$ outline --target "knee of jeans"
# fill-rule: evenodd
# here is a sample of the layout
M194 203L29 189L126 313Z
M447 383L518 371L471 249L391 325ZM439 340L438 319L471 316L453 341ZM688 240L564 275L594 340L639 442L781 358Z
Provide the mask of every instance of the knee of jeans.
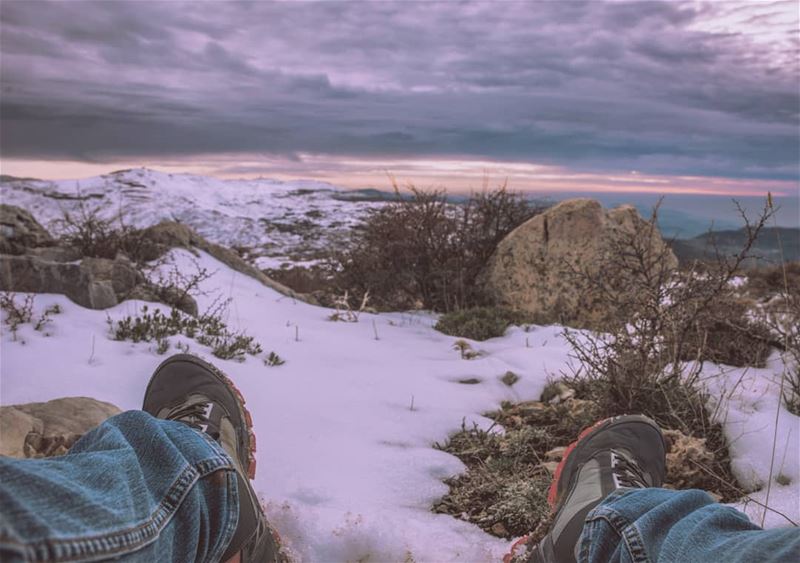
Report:
M110 417L97 426L86 433L72 446L69 453L78 453L96 447L101 444L110 445L130 441L131 436L144 436L152 433L157 430L158 419L143 411L131 410Z
M158 420L150 414L141 410L128 410L108 418L105 422L117 426L135 424L141 425L144 424L151 424Z

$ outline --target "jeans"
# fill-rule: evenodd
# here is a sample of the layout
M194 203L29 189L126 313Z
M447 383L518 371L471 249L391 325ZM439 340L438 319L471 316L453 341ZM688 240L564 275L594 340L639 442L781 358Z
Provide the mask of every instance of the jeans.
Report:
M746 515L732 508L715 503L705 492L698 490L675 491L654 489L618 489L587 515L580 542L579 562L673 562L678 563L711 562L719 563L800 562L800 528L763 530L751 522Z
M0 561L88 561L110 559L153 562L219 561L232 537L238 521L238 494L233 462L213 440L181 423L160 420L138 410L116 415L82 437L66 455L57 458L20 460L0 457ZM708 561L731 563L762 561L800 561L800 531L793 529L763 531L734 509L716 504L702 491L636 490L622 489L609 496L588 515L580 544L580 561L665 561L686 563Z
M160 420L140 411L129 411L113 417L83 436L66 455L54 458L20 460L0 457L0 561L90 561L110 559L151 562L218 561L233 536L238 520L238 491L233 462L213 440L182 423Z

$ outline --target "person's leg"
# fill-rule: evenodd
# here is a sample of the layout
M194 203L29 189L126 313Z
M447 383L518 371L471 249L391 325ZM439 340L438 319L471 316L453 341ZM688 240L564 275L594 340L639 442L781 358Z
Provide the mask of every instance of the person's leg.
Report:
M580 561L595 563L637 561L655 562L722 561L726 563L800 561L800 528L763 530L751 522L746 515L732 508L716 503L705 492L697 490L677 491L649 488L645 489L619 489L610 495L587 516L580 542Z
M129 412L113 417L80 439L66 456L47 460L0 460L0 560L81 561L120 557L138 561L231 561L269 563L280 557L275 539L250 481L255 475L255 437L244 399L229 378L214 366L192 355L180 354L165 360L155 371L145 393L142 412Z
M0 561L48 561L97 560L112 558L140 561L218 561L237 527L238 507L236 474L232 460L213 440L184 424L157 419L142 411L130 411L111 418L82 437L66 455L57 458L20 460L0 457Z
M760 561L800 561L800 529L764 531L752 524L746 516L734 509L717 504L702 490L672 491L660 488L665 474L665 446L660 429L652 420L642 416L621 416L602 421L582 432L577 441L568 447L555 473L548 497L555 514L547 534L530 552L529 563L616 562L671 562L722 561L729 563Z

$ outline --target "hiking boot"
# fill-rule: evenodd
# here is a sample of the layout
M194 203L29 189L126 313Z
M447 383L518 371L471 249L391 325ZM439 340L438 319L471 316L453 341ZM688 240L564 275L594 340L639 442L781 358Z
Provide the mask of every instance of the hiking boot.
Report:
M234 462L238 481L239 513L238 525L233 537L222 558L223 563L240 551L242 563L254 561L263 562L276 560L277 551L263 511L250 482L255 475L255 455L256 446L251 417L245 406L245 400L229 378L214 366L192 355L178 354L167 359L157 368L148 385L142 409L157 418L182 422L201 432L205 433L221 445Z
M584 430L575 442L569 446L555 472L547 500L556 513L548 533L532 551L529 563L572 563L576 561L579 549L579 542L585 519L589 512L611 493L622 487L635 488L660 487L665 475L666 446L661 431L654 421L642 415L628 415L605 419Z

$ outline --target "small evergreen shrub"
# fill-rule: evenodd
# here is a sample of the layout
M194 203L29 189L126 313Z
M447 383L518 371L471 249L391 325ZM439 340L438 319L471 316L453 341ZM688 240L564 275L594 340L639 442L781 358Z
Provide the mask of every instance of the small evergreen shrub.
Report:
M445 334L481 341L496 337L503 336L508 326L525 324L528 319L525 314L507 309L496 307L477 307L473 308L455 311L442 315L434 328Z
M113 340L139 342L157 342L157 352L163 355L169 348L168 337L181 334L211 348L213 355L221 359L243 360L246 355L258 355L263 351L261 345L243 332L232 332L223 321L220 315L220 308L215 308L210 312L196 318L173 308L168 315L157 309L150 310L147 305L143 305L139 314L135 316L128 316L118 321L108 320Z
M272 367L276 367L284 364L286 361L274 352L270 352L264 360L265 365Z

